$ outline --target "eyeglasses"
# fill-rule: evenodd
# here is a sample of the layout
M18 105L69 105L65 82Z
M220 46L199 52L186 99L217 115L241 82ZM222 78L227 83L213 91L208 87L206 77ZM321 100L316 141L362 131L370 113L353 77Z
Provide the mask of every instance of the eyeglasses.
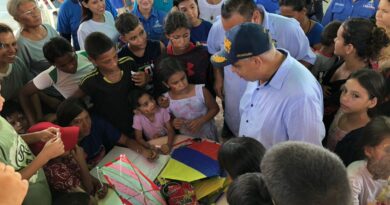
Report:
M0 42L0 48L1 50L6 49L8 50L12 48L16 49L17 45L17 43L15 42L11 43L13 44L8 44Z
M23 15L28 16L32 16L34 12L35 13L40 11L40 8L36 6L32 8L32 9L25 12L20 15Z

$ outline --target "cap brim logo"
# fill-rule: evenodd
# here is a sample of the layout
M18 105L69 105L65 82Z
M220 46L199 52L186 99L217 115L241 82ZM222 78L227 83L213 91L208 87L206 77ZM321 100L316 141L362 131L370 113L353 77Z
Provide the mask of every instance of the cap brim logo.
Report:
M229 39L225 37L224 40L224 50L227 52L225 53L230 53L232 43L231 42Z
M224 57L219 55L213 55L211 60L216 63L223 63L227 61L228 60Z

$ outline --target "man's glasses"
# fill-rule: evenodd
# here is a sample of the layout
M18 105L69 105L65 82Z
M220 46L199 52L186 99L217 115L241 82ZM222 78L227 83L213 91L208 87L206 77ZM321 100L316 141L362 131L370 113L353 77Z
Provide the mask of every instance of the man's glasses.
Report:
M32 13L40 12L40 11L39 7L36 6L34 7L30 10L29 10L25 12L21 14L27 16L31 16L34 14Z

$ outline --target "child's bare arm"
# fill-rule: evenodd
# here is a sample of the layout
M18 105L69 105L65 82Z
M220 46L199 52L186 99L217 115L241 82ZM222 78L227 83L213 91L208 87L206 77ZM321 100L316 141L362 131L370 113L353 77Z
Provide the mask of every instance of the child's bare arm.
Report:
M167 144L169 148L170 151L172 149L175 137L175 132L170 122L171 121L169 121L165 123L165 126L167 130L168 139Z
M77 145L76 145L74 149L71 152L72 155L79 165L81 170L81 178L82 184L85 189L86 192L90 194L92 193L94 188L93 185L92 180L87 164L85 160L85 156L83 148Z
M216 103L215 99L210 93L207 89L208 88L203 87L203 93L207 110L208 110L206 114L200 117L190 121L187 125L192 132L199 130L202 125L212 119L218 114L219 110L218 104Z
M144 147L148 149L153 149L154 147L155 146L151 145L143 139L143 135L141 130L136 130L136 129L134 130L136 141Z
M51 159L59 156L64 153L64 146L62 141L60 137L59 137L51 139L47 142L42 150L34 160L26 167L20 170L19 171L23 179L27 179L28 180L32 176Z

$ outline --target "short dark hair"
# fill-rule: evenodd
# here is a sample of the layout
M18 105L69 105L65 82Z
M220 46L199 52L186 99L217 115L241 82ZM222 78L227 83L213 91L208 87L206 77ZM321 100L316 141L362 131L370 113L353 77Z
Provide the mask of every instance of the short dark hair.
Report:
M54 37L44 44L43 49L43 53L46 59L52 64L54 64L56 59L64 56L67 54L74 52L74 50L69 41L62 37Z
M257 10L257 6L254 2L253 0L225 0L221 8L221 14L222 18L227 19L229 19L230 18L232 14L236 12L248 20L252 18L254 11Z
M353 45L357 52L358 57L364 60L369 61L367 60L377 59L381 51L381 49L389 45L390 40L384 29L377 27L374 23L367 19L361 18L353 18L345 21L342 25L344 29L343 35L345 45L349 44Z
M100 32L93 32L87 36L85 40L85 51L87 52L88 56L92 58L92 59L96 59L102 54L106 52L115 47L115 46L111 39L104 34Z
M174 6L177 7L178 7L181 2L187 1L189 0L174 0L173 3ZM195 4L196 3L198 14L198 18L200 18L199 15L200 15L200 11L199 7L198 0L194 0Z
M312 0L279 0L279 6L286 6L293 7L291 8L295 11L302 11L305 7L307 10L307 12L310 12L310 8L312 5Z
M119 33L123 35L124 35L134 30L140 23L139 19L135 15L128 13L121 13L123 14L119 15L115 22L115 26Z
M246 173L241 175L232 182L229 186L227 193L227 200L229 205L273 205L272 200L270 196L260 173Z
M277 144L267 151L262 161L261 166L264 181L271 196L275 203L279 205L330 205L341 205L350 204L352 199L350 187L345 166L337 155L322 147L308 143L289 141Z
M186 72L186 68L183 62L173 57L166 57L160 61L158 68L157 76L159 81L161 82L165 82L166 83L171 76L176 73L181 71Z
M0 33L10 33L8 32L13 33L12 29L6 24L2 23L0 23Z
M340 21L333 21L331 22L325 26L321 34L321 44L325 46L331 46L333 43L334 45L334 40L337 36L337 32L339 28L342 24L342 22Z
M369 147L374 147L380 144L384 139L389 138L390 138L390 118L386 116L379 116L374 118L367 124L363 130L362 137L358 140L357 144L360 148Z
M254 172L261 172L260 165L263 157L266 150L264 146L258 141L252 138L248 137L239 137L230 139L223 144L219 150L218 155L218 160L221 167L226 170L231 178L234 179L241 175L245 173Z
M10 100L5 102L4 101L3 109L1 111L1 116L3 116L5 118L11 115L16 112L23 113L22 107L21 107L19 103L18 103L14 101Z
M192 26L185 14L179 11L175 11L168 14L165 20L164 29L166 34L168 34L168 35L174 32L178 29L182 28L191 29Z
M56 112L57 120L57 124L61 126L69 126L72 121L81 113L86 109L82 102L77 98L70 97L61 103L58 107Z
M128 96L129 103L131 107L131 111L136 109L140 106L139 101L139 100L143 95L147 94L151 96L152 96L149 92L145 90L140 88L136 88L136 89L131 90Z

